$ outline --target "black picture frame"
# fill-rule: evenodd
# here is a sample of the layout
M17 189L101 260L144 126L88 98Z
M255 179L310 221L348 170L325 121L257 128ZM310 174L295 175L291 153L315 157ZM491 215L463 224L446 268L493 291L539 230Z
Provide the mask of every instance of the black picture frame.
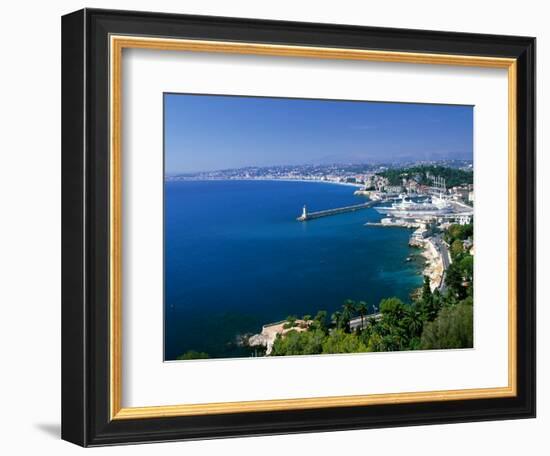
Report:
M524 418L535 417L535 56L535 38L259 20L91 9L85 9L64 16L62 20L62 438L82 446L323 431ZM517 58L517 218L522 221L517 226L517 392L516 397L259 412L119 420L110 420L109 281L109 38L113 34L246 42L459 55Z

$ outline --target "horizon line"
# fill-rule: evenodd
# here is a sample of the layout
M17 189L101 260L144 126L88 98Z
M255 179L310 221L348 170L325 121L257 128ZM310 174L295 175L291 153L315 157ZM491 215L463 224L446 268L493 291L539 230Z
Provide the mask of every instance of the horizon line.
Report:
M165 175L192 174L242 170L247 169L254 169L277 168L294 167L317 166L321 167L340 166L360 166L364 165L377 166L388 166L400 164L405 165L427 165L453 161L460 162L469 162L473 163L473 158L471 159L450 159L428 160L393 162L344 162L322 163L283 164L263 165L246 165L238 167L223 168L219 168L208 170L203 169L199 170L180 171L170 172L165 171Z

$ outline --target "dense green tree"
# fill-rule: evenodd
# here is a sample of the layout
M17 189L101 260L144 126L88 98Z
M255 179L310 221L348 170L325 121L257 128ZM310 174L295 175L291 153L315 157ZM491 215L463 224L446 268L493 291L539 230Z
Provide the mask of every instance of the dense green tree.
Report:
M451 256L454 260L456 258L461 254L462 254L464 250L462 241L457 239L453 241L450 247Z
M364 328L359 335L360 335L361 339L366 346L369 342L369 338L378 331L378 322L376 318L374 317L368 317L366 320Z
M445 281L450 293L455 297L460 300L466 297L466 288L462 285L463 281L463 277L460 268L459 263L455 261L448 267L446 273L445 277Z
M446 242L450 245L456 240L461 240L463 241L473 236L473 224L471 223L463 225L456 224L452 224L446 231L444 237Z
M337 329L341 329L344 325L345 327L345 322L343 318L342 319L342 314L340 311L336 311L332 314L331 319Z
M411 178L424 185L432 185L432 181L427 175L438 176L446 179L446 184L448 188L464 184L469 184L473 183L473 172L459 169L440 166L425 165L406 168L392 168L377 174L389 179L390 185L401 185L403 178Z
M466 300L456 305L444 307L434 321L426 324L423 331L421 339L421 348L426 349L473 348L473 307L470 300Z
M409 322L406 318L409 314L409 307L404 304L400 299L394 297L382 300L380 304L381 318L377 319L371 318L361 338L363 342L367 347L369 351L392 351L405 349L410 338L408 326Z
M200 352L193 350L189 350L183 354L176 357L177 360L182 360L203 359L207 359L209 358L209 354L205 352Z
M296 325L297 316L293 315L289 315L286 319L286 323L283 326L284 329L289 329L295 327Z
M342 307L344 311L346 311L353 317L356 311L356 302L350 299L346 299L348 300L345 300Z
M393 297L384 299L380 303L380 310L382 314L384 320L389 323L394 324L398 321L402 319L405 314L406 309L404 304L399 298Z
M413 337L409 342L407 349L410 350L420 350L421 348L421 341L420 337Z
M313 322L310 326L311 330L316 330L316 329L320 330L325 333L329 332L328 331L327 320L327 312L323 310L319 311L318 311L313 320Z
M422 318L422 314L416 307L412 307L407 313L404 318L403 325L407 329L410 339L420 336L423 328L424 323L424 319Z
M356 310L359 314L361 318L361 329L365 328L364 327L364 319L366 315L368 312L368 306L366 302L365 301L361 301L356 305Z
M431 285L429 276L425 275L424 274L423 283L421 296L421 300L425 303L429 304L433 301L433 297L431 289Z
M442 303L442 299L443 299L440 292L438 288L436 288L432 293L432 297L434 304L435 307L439 310L441 307Z
M367 351L372 352L378 352L385 351L386 346L384 344L383 337L377 332L372 332L367 339L363 339L364 343L366 342Z
M474 262L474 257L469 253L462 256L462 257L459 261L459 267L462 272L464 279L469 282L473 282Z
M303 314L302 320L306 323L311 321L312 320L312 316L308 314L304 315Z
M440 307L440 301L435 297L431 290L430 278L428 276L424 276L424 280L421 294L419 299L417 300L416 305L417 310L421 313L421 318L425 321L432 321L436 317Z
M349 353L366 352L367 348L359 337L354 334L347 333L340 329L336 329L330 333L330 334L325 340L323 344L323 353L329 354L340 353Z
M398 351L407 348L405 335L403 330L397 327L389 328L383 324L378 328L382 330L373 333L369 338L367 345L367 351L379 352L394 351Z
M324 332L320 330L309 332L303 332L304 343L303 350L304 354L322 354L322 346L327 336Z
M355 316L356 310L356 302L350 299L344 301L342 308L342 314L341 312L343 322L343 326L346 332L350 332L350 320Z

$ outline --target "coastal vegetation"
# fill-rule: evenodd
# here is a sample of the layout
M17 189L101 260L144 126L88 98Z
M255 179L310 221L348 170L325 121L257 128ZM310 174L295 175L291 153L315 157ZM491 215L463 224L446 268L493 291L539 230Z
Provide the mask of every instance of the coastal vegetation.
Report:
M431 290L429 277L425 276L421 290L411 302L406 303L395 297L383 298L376 308L378 312L367 315L368 305L365 301L356 302L348 299L342 304L341 308L333 313L329 319L326 311L319 311L315 317L306 314L300 321L307 322L307 329L295 330L297 317L289 317L284 326L288 330L284 335L278 334L275 339L271 353L272 356L396 351L406 350L429 349L472 348L473 344L473 257L467 247L473 233L473 225L451 225L445 236L445 240L449 243L452 261L446 273L445 289L441 293L440 289Z
M326 310L320 310L314 315L305 315L300 318L296 315L289 315L282 325L283 331L275 336L271 350L266 353L271 356L305 355L438 349L473 348L473 224L452 224L444 231L443 238L449 249L451 262L445 272L444 286L432 290L429 277L425 275L422 287L412 293L407 303L396 297L388 297L375 304L347 299L330 316ZM209 353L191 350L177 357L178 360L202 359L209 358Z
M337 319L330 322L313 320L306 331L291 330L283 336L277 335L270 355L274 356L394 351L439 348L468 348L473 346L473 309L471 296L458 301L449 294L443 296L436 292L422 293L422 298L412 304L407 304L394 297L382 300L380 304L380 314L374 317L369 317L365 324L354 330L350 330L349 317L345 308L334 313L333 317Z
M471 347L473 346L473 310L472 299L469 298L453 306L449 306L442 309L438 316L434 321L427 324L422 334L421 343L422 348L429 349L441 349Z
M449 266L446 272L446 282L449 289L453 291L451 298L457 300L463 300L467 298L473 299L473 286L474 260L471 251L473 245L472 241L473 231L473 224L465 225L451 225L445 234L444 238L448 245L450 245L450 250L452 262Z
M183 354L176 357L176 360L182 360L203 359L207 359L209 358L209 354L205 352L200 352L193 350L189 350Z
M451 187L473 183L473 172L455 168L433 165L421 165L405 168L393 168L377 173L377 175L387 178L390 185L401 185L403 178L413 178L418 184L425 185L431 185L432 183L430 176L437 176L445 179L447 187Z

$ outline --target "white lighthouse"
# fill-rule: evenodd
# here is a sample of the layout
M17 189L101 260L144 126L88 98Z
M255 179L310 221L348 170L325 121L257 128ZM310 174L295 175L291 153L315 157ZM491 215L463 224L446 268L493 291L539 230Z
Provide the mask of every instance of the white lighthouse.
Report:
M302 214L299 218L299 220L303 221L307 220L308 216L307 212L307 208L305 204L304 204L302 212Z

